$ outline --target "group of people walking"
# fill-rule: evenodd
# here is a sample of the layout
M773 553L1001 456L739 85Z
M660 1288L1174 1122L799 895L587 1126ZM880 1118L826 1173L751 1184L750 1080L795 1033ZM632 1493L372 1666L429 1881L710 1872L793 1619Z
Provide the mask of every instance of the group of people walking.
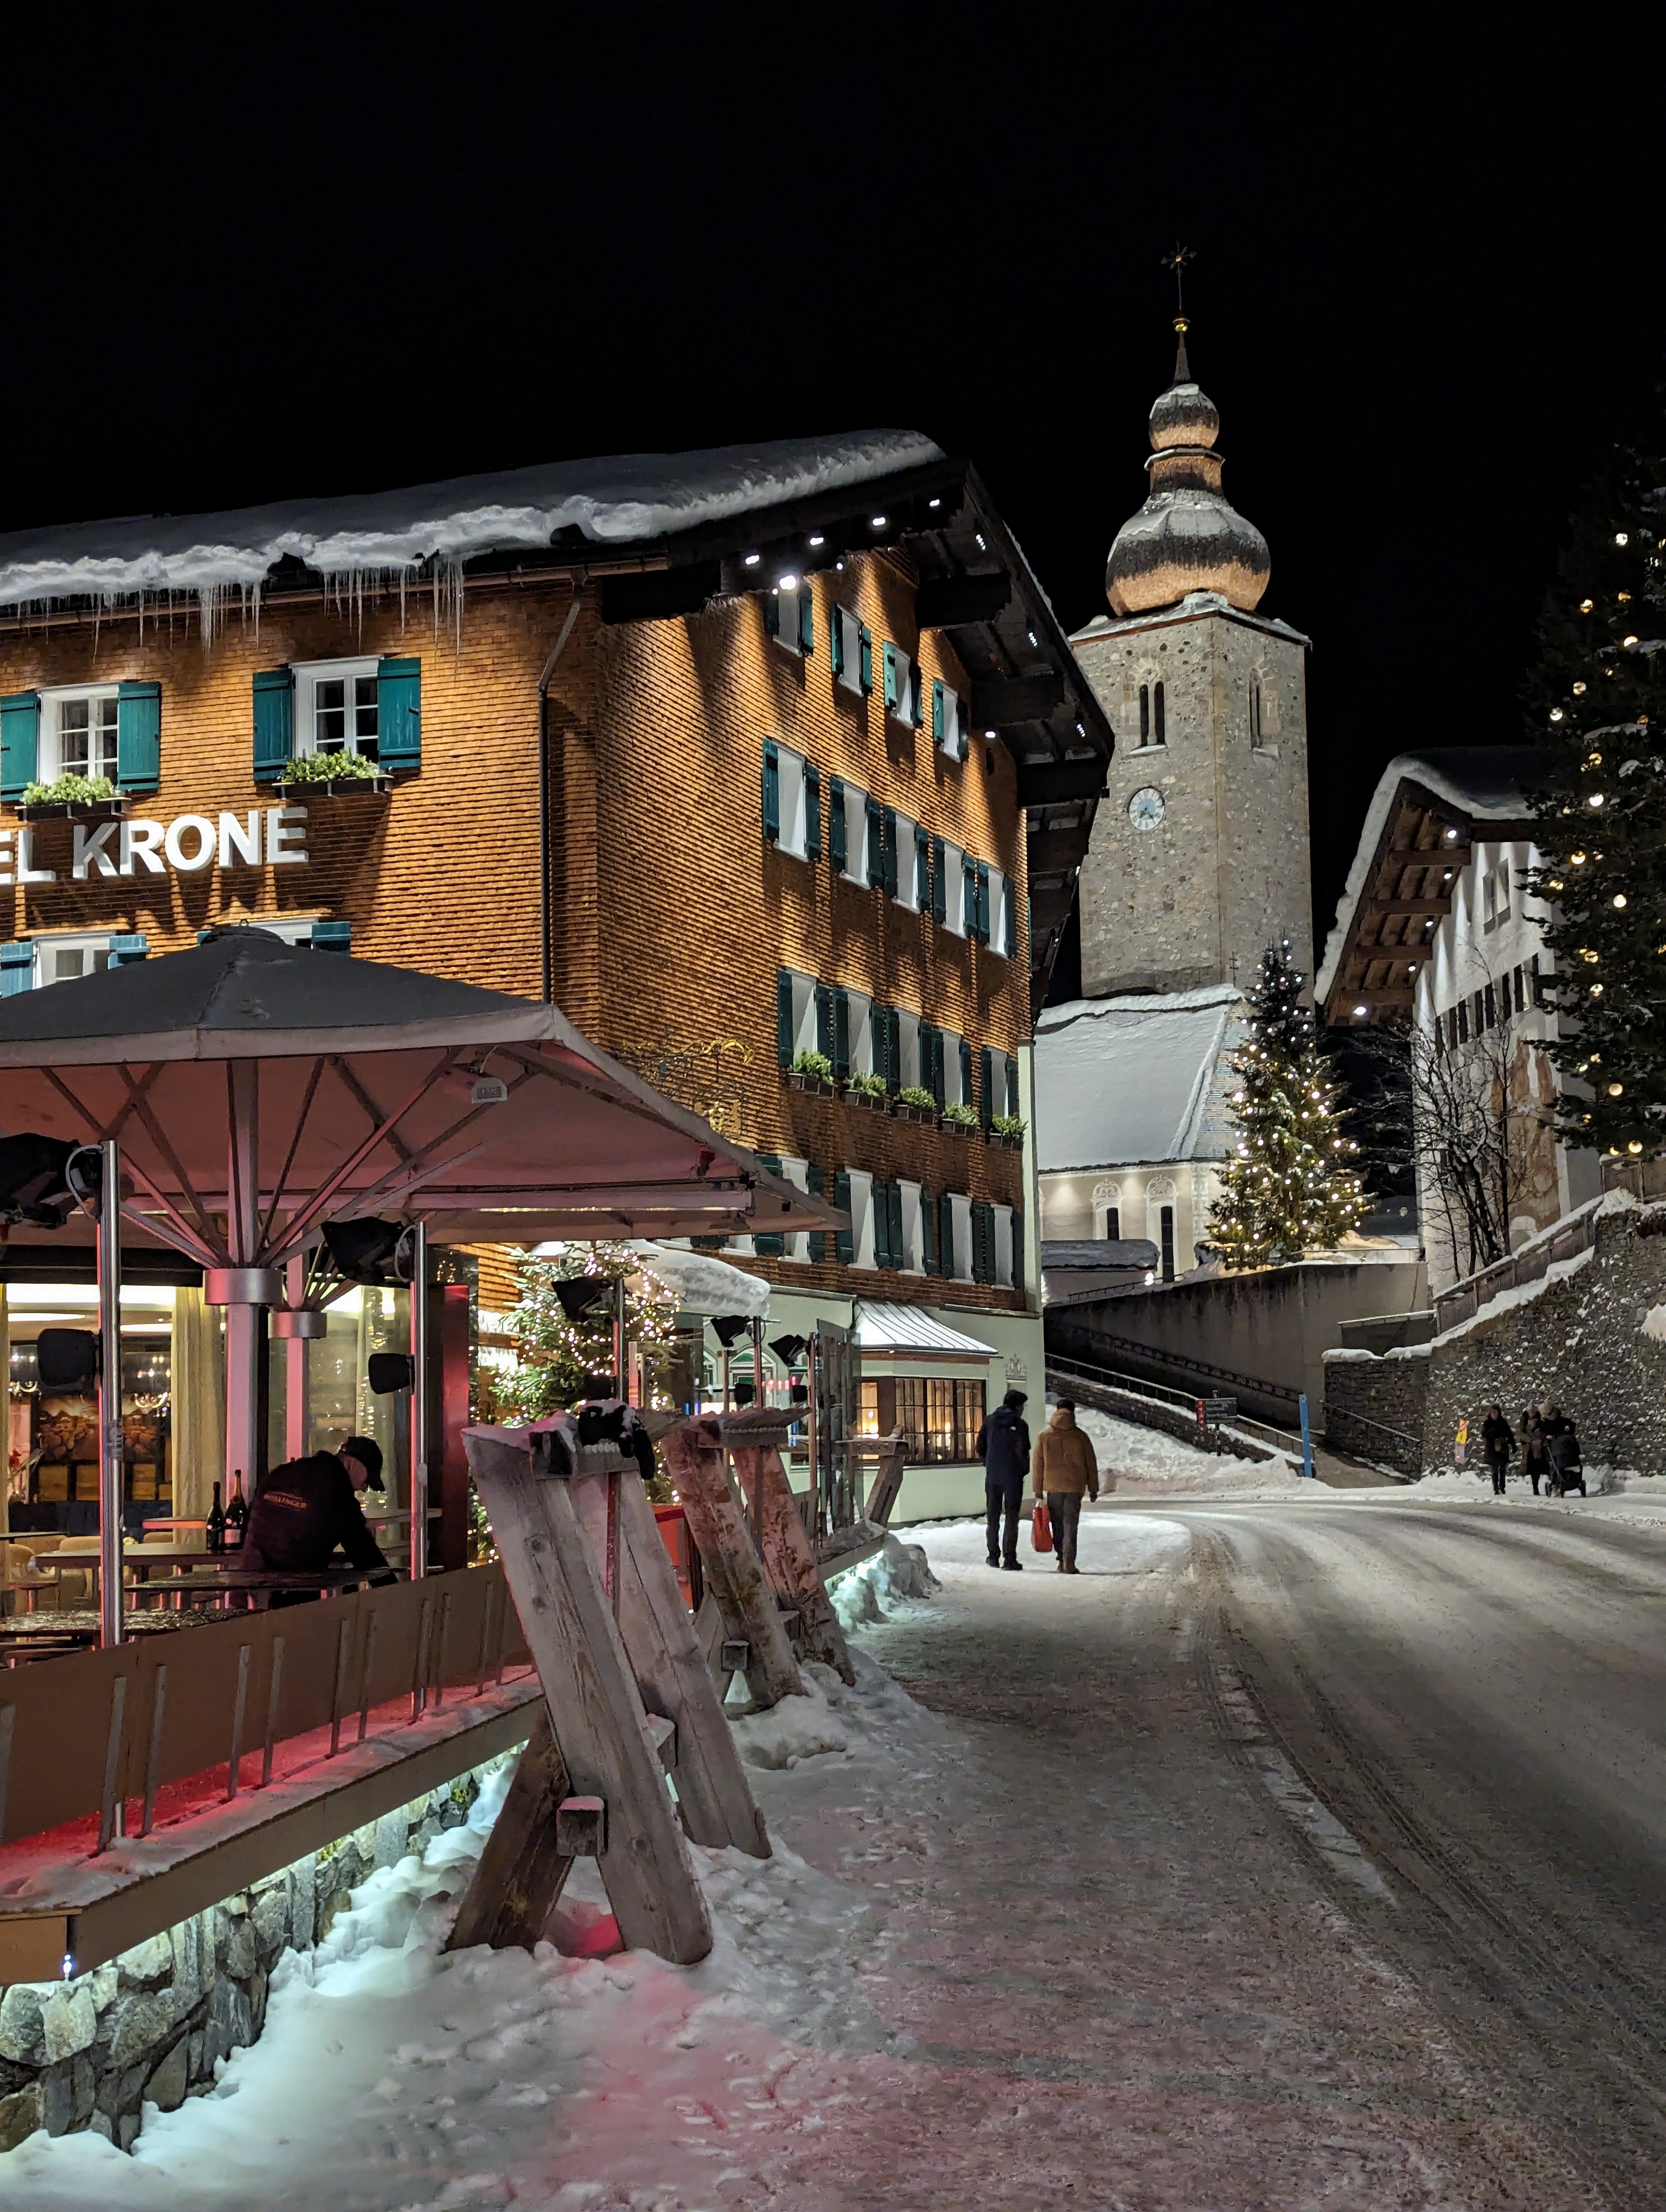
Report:
M979 1429L976 1448L986 1470L988 1564L1008 1571L1022 1571L1017 1551L1026 1478L1031 1479L1034 1500L1045 1502L1057 1572L1077 1574L1078 1532L1084 1497L1099 1497L1098 1468L1091 1441L1076 1422L1074 1401L1059 1400L1050 1421L1036 1439L1032 1454L1030 1431L1024 1417L1027 1395L1013 1389Z
M1529 1404L1520 1419L1519 1439L1498 1403L1492 1406L1481 1426L1482 1455L1490 1474L1494 1495L1505 1496L1507 1474L1519 1445L1523 1472L1530 1479L1534 1493L1560 1497L1575 1491L1587 1496L1581 1449L1574 1421L1552 1401L1542 1406Z

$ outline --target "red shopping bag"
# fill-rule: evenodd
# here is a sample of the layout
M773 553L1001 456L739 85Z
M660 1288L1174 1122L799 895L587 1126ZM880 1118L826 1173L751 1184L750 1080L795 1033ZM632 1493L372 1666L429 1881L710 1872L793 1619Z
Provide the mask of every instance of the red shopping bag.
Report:
M1044 1500L1037 1499L1034 1506L1032 1520L1032 1547L1038 1553L1051 1553L1054 1549L1054 1541L1048 1507Z

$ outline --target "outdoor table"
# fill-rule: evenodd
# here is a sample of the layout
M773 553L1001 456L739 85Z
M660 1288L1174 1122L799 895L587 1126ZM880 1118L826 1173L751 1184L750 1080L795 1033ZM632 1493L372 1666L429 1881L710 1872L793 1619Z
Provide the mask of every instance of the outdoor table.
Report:
M370 1570L350 1565L310 1573L244 1570L233 1564L202 1571L181 1572L167 1586L169 1597L212 1592L217 1599L241 1593L258 1598L281 1593L325 1595L364 1584L384 1572L391 1578L398 1571L391 1562L384 1570ZM125 1584L129 1589L143 1589L147 1585L138 1583Z

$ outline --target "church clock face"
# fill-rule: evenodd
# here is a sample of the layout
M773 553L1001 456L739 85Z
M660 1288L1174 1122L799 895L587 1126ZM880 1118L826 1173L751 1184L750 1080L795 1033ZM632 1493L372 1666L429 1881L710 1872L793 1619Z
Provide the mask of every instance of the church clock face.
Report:
M1135 830L1148 830L1158 826L1164 815L1164 802L1160 791L1152 787L1145 787L1134 793L1128 803L1128 817Z

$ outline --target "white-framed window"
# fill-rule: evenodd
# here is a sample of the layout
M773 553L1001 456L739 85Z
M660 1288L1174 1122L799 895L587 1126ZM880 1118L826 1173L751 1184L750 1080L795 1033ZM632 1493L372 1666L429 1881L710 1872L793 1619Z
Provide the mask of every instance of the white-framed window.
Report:
M967 753L967 703L962 696L940 679L934 679L932 687L932 730L934 746L945 757L958 762L965 759Z
M108 684L42 691L36 776L42 783L51 783L65 774L105 778L115 784L119 770L118 684Z
M810 1259L809 1231L787 1232L783 1240L782 1258L789 1262L807 1264ZM808 1192L808 1164L805 1160L784 1156L781 1158L781 1172L783 1178L801 1191Z
M1013 1261L1013 1224L1012 1209L1008 1206L997 1203L993 1206L994 1255L994 1282L1000 1285L1009 1285L1014 1282Z
M922 840L920 826L913 819L899 813L896 818L897 879L897 902L909 911L921 912L929 902L929 839Z
M295 669L295 749L297 755L336 751L357 754L374 762L379 757L379 708L378 660L374 657L298 665Z
M870 1172L851 1169L848 1173L853 1266L870 1269L877 1267L876 1231L873 1198L873 1177Z
M783 1064L790 1067L799 1054L818 1049L814 978L795 971L782 971L788 978L790 988L790 1014L787 1054Z
M872 635L870 631L849 609L836 605L830 611L830 656L835 680L843 688L858 696L870 695L873 687Z
M916 1182L899 1181L903 1230L902 1249L897 1260L900 1272L915 1274L924 1273L924 1237L921 1201L921 1186Z
M899 1088L927 1087L923 1084L921 1068L920 1034L921 1024L919 1016L903 1010L897 1010L898 1031Z
M813 594L807 580L791 587L778 586L764 601L766 627L779 646L801 658L813 652Z
M944 1273L958 1283L973 1282L971 1220L971 1200L969 1195L950 1194L951 1243L953 1249L939 1255Z
M945 840L942 848L942 865L945 883L945 925L956 936L964 937L968 931L967 892L965 862L968 856L964 849Z
M889 716L905 726L919 728L923 720L921 672L915 661L898 646L887 640L884 645L885 705Z
M844 994L848 1006L848 1036L850 1073L868 1074L875 1072L875 1030L873 1002L869 996L853 989L847 989Z
M989 927L988 942L989 949L1006 957L1017 940L1013 926L1015 891L1012 881L1000 870L991 867L989 873Z
M115 954L110 931L96 933L67 933L34 939L34 988L78 979L115 965Z
M776 747L779 800L779 835L775 841L778 850L800 859L813 859L820 856L820 777L815 764L784 746Z
M967 1066L967 1055L963 1050L964 1039L957 1033L945 1029L941 1033L944 1089L943 1103L946 1105L974 1105L976 1101L971 1093Z
M867 887L869 881L869 823L866 792L847 781L842 783L844 857L842 872L846 879Z

